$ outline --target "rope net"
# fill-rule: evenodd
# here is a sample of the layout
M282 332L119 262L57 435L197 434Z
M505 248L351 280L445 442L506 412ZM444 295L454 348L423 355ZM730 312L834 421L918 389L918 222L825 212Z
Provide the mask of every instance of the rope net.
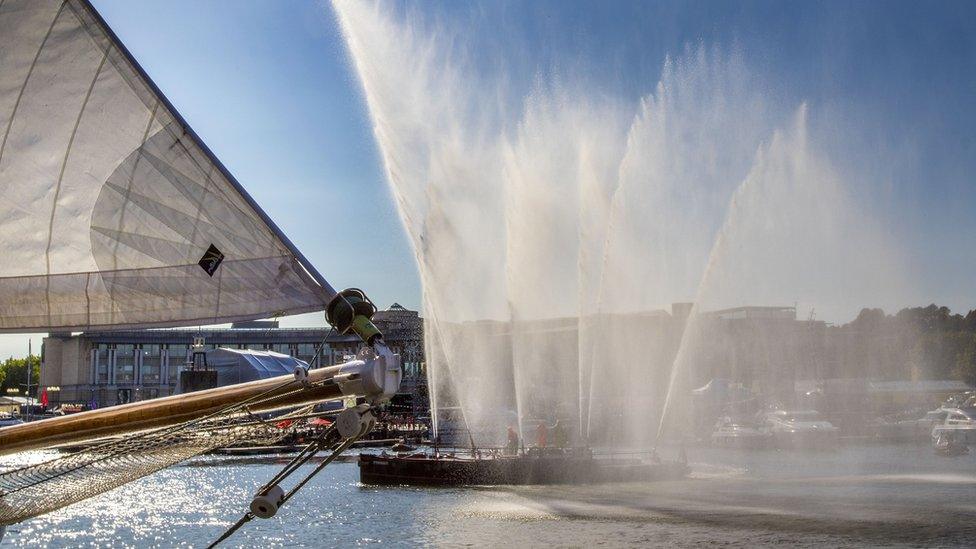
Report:
M222 415L113 440L41 463L0 473L0 525L9 525L50 512L105 492L203 453L219 448L242 443L258 445L275 443L294 431L295 422L282 421L293 414L267 422L237 409Z

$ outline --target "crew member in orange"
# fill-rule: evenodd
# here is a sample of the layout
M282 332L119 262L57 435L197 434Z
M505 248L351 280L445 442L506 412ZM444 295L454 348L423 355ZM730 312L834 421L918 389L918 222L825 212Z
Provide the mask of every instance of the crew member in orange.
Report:
M544 422L540 422L537 428L536 433L536 445L540 448L544 448L548 446L548 429Z

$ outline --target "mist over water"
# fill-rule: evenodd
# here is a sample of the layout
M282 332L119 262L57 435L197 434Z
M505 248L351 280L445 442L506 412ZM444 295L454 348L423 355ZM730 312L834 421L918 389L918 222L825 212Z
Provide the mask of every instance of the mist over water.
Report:
M688 392L710 380L719 354L707 312L739 306L795 306L799 314L846 321L866 304L895 301L906 286L897 246L888 240L867 203L859 203L849 181L826 157L808 128L809 105L782 100L769 92L772 79L751 67L746 53L706 44L687 47L664 60L659 80L638 100L606 93L570 70L540 70L530 92L523 95L505 76L506 58L491 60L500 70L487 76L471 59L482 55L447 25L368 2L335 1L334 5L367 103L390 186L415 253L424 293L427 354L436 419L461 413L477 444L499 444L507 425L517 425L528 439L539 421L572 425L575 440L594 444L645 448L656 444L659 432L679 440L690 415ZM804 362L802 357L770 356L767 360Z

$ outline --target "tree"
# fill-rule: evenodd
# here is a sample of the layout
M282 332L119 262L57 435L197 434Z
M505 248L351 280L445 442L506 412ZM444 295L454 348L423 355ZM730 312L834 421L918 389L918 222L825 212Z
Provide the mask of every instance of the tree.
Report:
M961 380L971 385L976 386L976 334L970 333L968 336L968 340L962 349L958 352L952 372L953 377Z
M948 307L931 304L924 307L903 308L893 316L887 316L879 309L862 309L856 319L836 330L841 360L839 371L844 373L859 372L870 377L885 379L957 379L976 385L976 310L971 310L965 315L953 314Z
M971 332L976 332L976 309L974 309L969 311L965 317L965 321L966 329Z
M30 379L32 385L30 394L36 397L37 391L37 385L40 375L40 357L32 354L29 358L9 358L0 365L0 394L7 394L8 389L16 389L19 391L23 390L27 383L27 368L29 363L32 369Z
M885 314L883 310L879 308L874 309L870 308L863 308L860 312L856 319L850 324L860 329L871 330L879 328L885 320Z

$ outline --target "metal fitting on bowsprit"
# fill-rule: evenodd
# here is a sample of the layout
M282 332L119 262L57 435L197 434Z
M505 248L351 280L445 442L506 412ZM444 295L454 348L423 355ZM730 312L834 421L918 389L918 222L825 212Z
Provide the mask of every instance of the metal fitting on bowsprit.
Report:
M360 336L367 344L372 345L376 339L382 338L382 334L371 320L377 309L373 303L362 290L355 288L349 288L338 293L329 303L326 308L326 319L341 334L353 332Z

